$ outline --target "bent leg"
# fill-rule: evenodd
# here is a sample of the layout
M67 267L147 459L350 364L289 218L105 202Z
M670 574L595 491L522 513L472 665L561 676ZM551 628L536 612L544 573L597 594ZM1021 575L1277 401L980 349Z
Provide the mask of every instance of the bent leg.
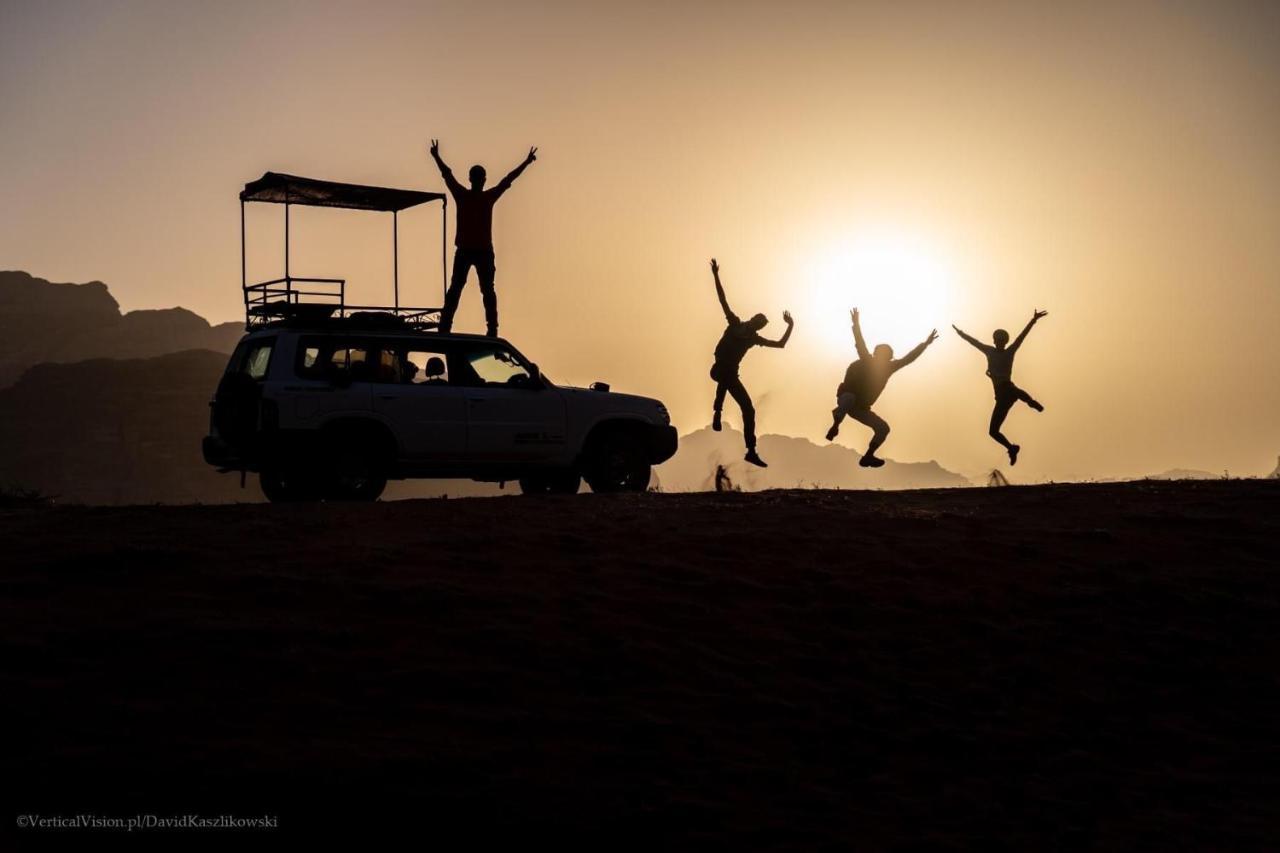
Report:
M445 303L442 309L439 330L446 333L450 331L466 281L468 273L473 263L467 252L460 250L455 250L454 260L450 284L445 295Z
M873 430L873 435L866 452L865 456L874 458L876 450L885 442L891 430L887 422L868 408L849 412L849 416Z
M1017 386L1013 386L1017 396L1016 399L1023 402L1036 411L1043 411L1044 407L1026 391Z

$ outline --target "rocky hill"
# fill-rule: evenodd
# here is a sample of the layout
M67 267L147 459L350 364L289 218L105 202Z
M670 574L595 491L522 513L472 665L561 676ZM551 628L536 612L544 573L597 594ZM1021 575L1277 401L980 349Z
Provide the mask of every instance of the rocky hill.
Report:
M104 283L96 281L83 284L54 283L20 271L0 271L0 388L14 383L28 367L42 363L63 363L98 358L141 358L192 349L204 349L228 354L244 332L241 323L211 324L195 313L182 308L122 312Z

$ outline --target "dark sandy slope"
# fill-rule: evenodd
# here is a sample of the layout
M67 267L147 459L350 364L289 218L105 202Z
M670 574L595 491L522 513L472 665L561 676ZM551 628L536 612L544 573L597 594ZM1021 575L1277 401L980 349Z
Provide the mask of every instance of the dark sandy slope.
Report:
M599 850L653 841L807 849L925 844L1028 849L1115 847L1230 849L1274 847L1280 836L1280 481L1090 485L919 492L797 492L430 501L302 508L250 506L3 511L3 695L12 715L5 757L9 810L280 813L286 831L326 835L406 828L428 848L442 839L596 841Z

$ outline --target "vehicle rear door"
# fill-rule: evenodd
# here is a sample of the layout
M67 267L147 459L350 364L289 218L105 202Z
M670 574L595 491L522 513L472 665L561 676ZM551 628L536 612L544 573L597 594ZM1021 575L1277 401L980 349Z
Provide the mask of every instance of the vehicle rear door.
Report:
M341 335L303 335L298 342L292 376L280 386L278 392L281 427L287 429L317 429L329 420L346 415L368 416L371 411L371 366L376 350L368 341Z
M435 344L412 340L389 340L379 343L373 389L373 408L394 432L402 455L407 459L422 461L446 461L460 459L466 452L467 418L464 390L450 382L447 348Z

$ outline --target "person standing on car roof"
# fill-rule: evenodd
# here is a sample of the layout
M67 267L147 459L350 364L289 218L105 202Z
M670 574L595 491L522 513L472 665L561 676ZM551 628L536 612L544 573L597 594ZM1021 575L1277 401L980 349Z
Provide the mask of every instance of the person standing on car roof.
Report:
M536 160L537 147L531 147L526 159L489 190L485 190L486 170L480 165L473 165L469 172L470 188L463 187L456 179L451 169L440 157L438 139L432 139L430 151L456 204L455 253L451 281L446 293L439 328L443 332L450 332L470 268L475 267L479 281L486 317L488 335L496 338L498 331L498 316L495 286L495 261L492 237L492 216L494 204L529 165Z

